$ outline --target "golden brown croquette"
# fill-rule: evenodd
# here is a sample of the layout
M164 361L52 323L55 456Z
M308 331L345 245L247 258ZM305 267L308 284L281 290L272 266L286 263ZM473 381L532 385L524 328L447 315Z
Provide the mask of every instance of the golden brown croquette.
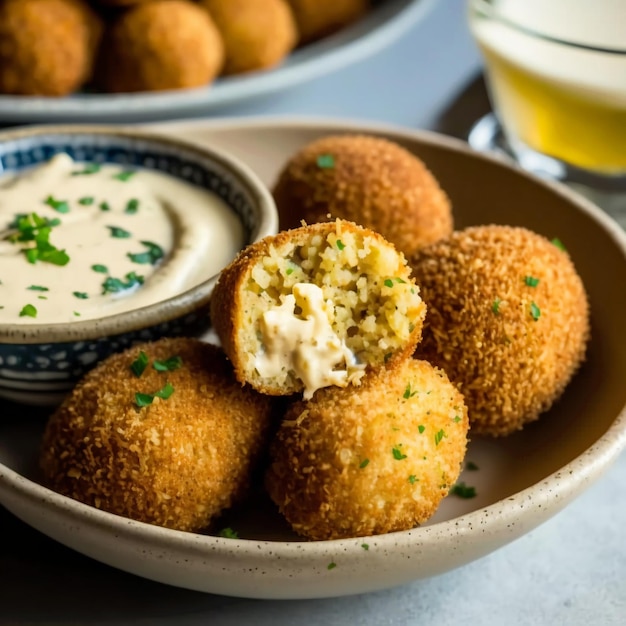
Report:
M450 234L452 230L452 214L448 198L422 161L397 144L375 136L344 135L326 137L312 142L291 158L283 169L274 188L274 195L282 228L293 228L303 220L312 223L338 218L350 220L379 232L407 256L413 253L420 247L434 242Z
M40 462L47 485L58 492L100 509L137 520L178 530L197 531L206 527L213 518L239 498L247 487L255 460L266 444L271 416L271 400L235 382L230 365L219 348L196 340L182 338L161 340L137 346L107 359L88 374L50 418L43 439Z
M289 0L292 9L294 14L300 35L301 43L308 43L330 34L352 23L364 15L369 10L369 0Z
M290 9L285 0L200 0L200 6L208 10L222 37L225 49L224 74L234 74L269 68L280 63L296 44L297 40L296 26Z
M0 4L0 93L26 95L64 96L78 89L91 75L95 50L103 27L97 16L83 0L3 0Z
M468 228L419 252L410 261L428 309L423 339L415 355L443 368L464 394L469 411L472 432L497 436L510 434L537 418L555 402L583 360L589 335L589 305L583 284L568 254L542 236L523 228L491 225Z
M221 71L224 57L224 49L221 37L209 15L196 4L186 0L160 0L134 6L120 14L108 27L99 54L96 76L96 81L104 90L112 92L128 92L162 90L207 86Z
M281 232L248 247L223 271L213 293L211 304L212 322L226 353L233 363L238 380L248 383L261 392L273 395L288 395L302 390L307 398L317 389L325 386L358 384L366 369L378 367L411 354L419 340L425 309L404 257L388 242L378 234L349 222L338 220Z
M432 515L459 475L467 444L468 418L462 395L449 381L444 372L423 361L407 359L366 378L358 389L327 388L317 392L312 400L298 402L290 407L271 446L271 461L266 476L266 487L272 499L296 532L311 539L322 540L372 535L409 529L425 521Z

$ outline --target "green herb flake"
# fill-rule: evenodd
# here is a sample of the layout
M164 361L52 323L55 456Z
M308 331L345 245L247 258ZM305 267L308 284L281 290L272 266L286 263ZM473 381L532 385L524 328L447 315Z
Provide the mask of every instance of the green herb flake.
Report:
M124 212L127 214L135 214L138 212L139 206L139 202L137 199L133 198L128 201L125 208Z
M89 297L89 295L88 294L84 292L74 291L73 294L76 298L81 299L88 299Z
M562 251L566 252L567 250L565 246L559 238L556 237L551 240L551 243Z
M539 278L534 277L530 275L528 275L524 277L524 282L527 286L531 287L535 287L539 284L540 280Z
M91 175L99 172L101 168L100 164L96 163L87 163L82 170L77 170L72 172L72 176L87 175Z
M384 280L384 284L385 286L390 288L393 287L393 280L388 278Z
M100 264L95 264L91 266L92 270L98 273L102 273L104 274L108 273L108 269L107 266Z
M82 315L79 312L75 311L73 313L74 316L80 317Z
M420 434L423 434L425 430L425 426L420 424L418 427L418 430Z
M149 241L141 241L140 243L148 249L146 251L139 253L128 253L127 256L133 262L139 264L148 264L155 265L164 256L164 252L162 248L156 244Z
M498 315L500 311L499 310L501 301L500 298L496 297L493 302L491 306L491 309L494 314Z
M37 285L31 285L26 289L33 291L45 292L49 291L49 288L43 286Z
M532 317L534 321L538 321L539 318L541 314L541 312L539 308L535 302L531 302L530 308L530 312Z
M455 495L461 498L468 499L474 498L477 495L475 487L468 486L463 482L457 482L450 490L450 494Z
M411 389L411 385L412 384L408 383L403 394L403 398L405 399L409 399L414 396L419 392L417 391L412 391Z
M131 363L130 368L134 375L138 378L142 375L146 368L149 362L149 360L145 352L141 351L138 357Z
M125 281L120 279L109 276L102 284L103 294L110 293L118 293L143 284L144 280L143 276L138 275L134 272L130 272L125 275Z
M89 206L93 204L95 199L91 196L87 196L79 199L78 202L81 205L85 206Z
M408 478L408 482L412 485L419 480L415 475L410 475Z
M337 247L340 251L344 249L345 247L345 245L341 240L337 239L336 244Z
M138 393L135 394L135 402L138 407L144 407L153 403L154 397L152 394Z
M446 435L444 430L440 429L435 435L435 445L439 445L439 444Z
M65 214L69 212L69 206L67 201L59 200L55 199L53 196L49 195L44 201L44 205L45 204L49 206L57 212Z
M114 238L131 238L131 233L119 227L113 226L106 226L110 231L111 236Z
M173 356L163 361L155 360L153 363L153 368L159 372L172 371L178 369L182 366L182 358L179 356Z
M461 422L462 420L462 419L459 415L455 415L455 417L453 419L454 422L457 423Z
M239 537L237 532L231 528L227 527L222 529L218 532L217 536L230 539L238 539Z
M286 275L291 275L293 273L294 269L292 268L287 268L286 271Z
M104 212L107 212L111 210L109 203L105 201L104 201L99 204L99 209Z
M46 296L40 295L36 297L39 299L42 300L47 300L48 298Z
M369 549L369 544L365 543L364 542L361 546L363 550L368 551Z
M338 565L334 562L332 562L328 564L327 569L330 570L335 569L337 566Z
M335 162L334 156L331 154L322 154L317 157L316 162L317 166L321 169L330 169L334 168Z
M36 307L31 304L26 304L21 310L19 314L20 317L24 317L26 316L34 318L38 317L37 316L37 311Z
M167 399L172 395L174 391L174 387L168 382L165 386L156 392L152 394L140 393L139 392L135 394L135 402L138 407L144 407L150 405L154 400L154 398Z
M127 182L136 174L136 170L124 170L114 175L113 174L113 178L119 181L123 182Z
M364 469L370 462L368 458L364 459L360 462L359 467L360 469Z
M70 258L64 250L60 250L50 243L49 239L52 228L60 224L60 220L56 218L51 220L42 217L34 213L29 214L17 214L15 219L11 226L17 229L17 232L10 235L7 240L12 243L23 242L34 242L34 247L21 249L29 263L34 264L38 261L47 262L57 265L66 265Z
M469 470L470 471L475 471L479 470L479 466L475 463L471 461L468 461L465 465L465 469Z
M392 449L393 458L396 460L403 460L407 458L407 455L402 453L401 449L400 448L402 444L398 444L398 446L393 448Z

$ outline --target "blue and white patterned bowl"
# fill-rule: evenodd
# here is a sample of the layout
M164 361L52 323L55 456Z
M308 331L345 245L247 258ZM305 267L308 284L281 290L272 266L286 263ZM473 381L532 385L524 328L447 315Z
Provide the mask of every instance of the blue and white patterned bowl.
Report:
M209 329L208 305L217 275L184 293L152 305L98 319L59 324L0 324L0 397L28 404L53 404L60 401L82 376L100 360L137 342L178 335L197 336ZM206 147L137 130L102 127L53 127L47 126L0 132L0 174L19 171L48 160L55 154L65 152L76 160L139 166L164 172L214 192L233 210L243 224L246 244L276 232L278 227L277 213L270 192L250 169L232 157Z

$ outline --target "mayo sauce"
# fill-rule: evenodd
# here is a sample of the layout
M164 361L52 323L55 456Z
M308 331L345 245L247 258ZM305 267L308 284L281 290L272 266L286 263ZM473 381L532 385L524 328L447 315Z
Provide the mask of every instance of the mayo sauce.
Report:
M324 302L322 290L314 284L298 283L293 286L292 294L285 296L281 305L270 309L264 313L261 322L261 334L265 348L264 352L256 356L255 367L262 377L274 377L286 370L292 370L304 385L304 399L310 399L317 389L333 385L343 387L360 379L364 373L365 365L357 363L355 355L333 331L329 317L329 306ZM296 307L302 311L296 314Z
M76 163L67 154L59 154L46 163L26 172L0 180L0 323L58 323L98 318L146 306L182 293L216 274L231 261L244 244L243 228L239 219L223 201L211 192L161 172L106 164Z

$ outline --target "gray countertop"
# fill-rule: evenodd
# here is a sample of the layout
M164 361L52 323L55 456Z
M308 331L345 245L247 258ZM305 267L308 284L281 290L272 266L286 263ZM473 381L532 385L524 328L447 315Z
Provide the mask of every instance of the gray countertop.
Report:
M483 626L557 624L594 626L626 623L626 500L622 495L626 480L626 453L622 455L605 476L569 507L523 538L478 561L444 575L386 591L354 597L300 601L258 601L219 597L168 587L120 572L73 552L33 531L0 507L0 624L196 625L283 624L323 625L426 625L479 624ZM480 59L465 25L464 0L440 0L427 18L393 46L366 61L284 93L221 110L220 115L305 114L376 120L463 136L472 121L488 108L480 76Z

